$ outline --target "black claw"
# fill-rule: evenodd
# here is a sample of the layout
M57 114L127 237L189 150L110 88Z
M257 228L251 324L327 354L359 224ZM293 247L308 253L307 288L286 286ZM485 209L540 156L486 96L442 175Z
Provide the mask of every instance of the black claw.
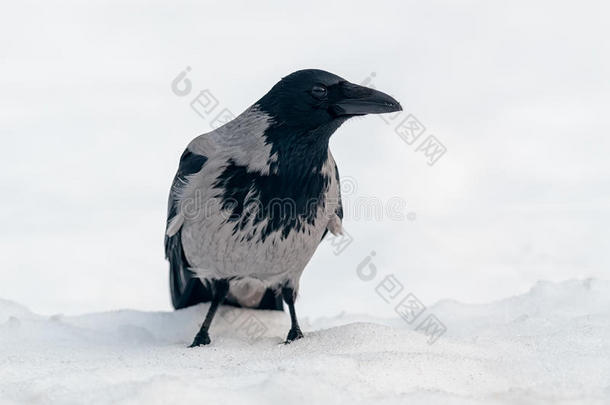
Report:
M193 343L189 346L191 348L210 344L211 342L210 338L207 332L205 333L198 333L194 339Z
M285 344L288 344L295 340L297 340L303 338L304 336L302 332L299 328L293 328L289 331Z

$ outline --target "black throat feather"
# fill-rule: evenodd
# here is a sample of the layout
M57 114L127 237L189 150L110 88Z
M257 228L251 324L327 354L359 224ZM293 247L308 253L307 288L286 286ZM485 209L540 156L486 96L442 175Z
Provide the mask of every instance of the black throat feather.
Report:
M323 167L328 159L328 144L330 136L344 122L341 120L309 131L281 124L272 124L265 132L266 142L271 145L271 156L278 156L270 165L269 174L249 170L231 160L215 181L214 186L220 192L215 196L221 200L221 206L230 213L227 220L234 223L233 234L245 230L248 224L256 225L265 224L257 233L244 233L241 239L250 240L257 236L263 241L273 232L280 231L282 238L286 238L292 231L306 232L305 224L314 225L319 207L325 205L324 196L331 180L331 173L323 173Z

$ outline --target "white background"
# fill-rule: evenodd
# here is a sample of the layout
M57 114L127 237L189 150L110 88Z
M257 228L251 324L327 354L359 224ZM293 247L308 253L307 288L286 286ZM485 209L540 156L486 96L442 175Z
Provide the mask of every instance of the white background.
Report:
M330 142L342 175L358 183L352 197L403 198L416 220L356 220L348 215L344 224L355 241L338 257L323 243L303 275L299 312L309 316L333 315L342 311L393 315L392 309L375 295L374 288L384 274L392 274L428 305L445 296L468 302L488 301L525 291L536 281L587 277L608 278L610 212L609 111L610 72L608 6L602 2L308 2L291 6L279 1L261 5L256 2L24 2L3 3L0 15L0 184L2 192L0 215L0 297L23 303L36 312L70 314L122 308L169 310L170 306L163 246L167 193L181 153L190 139L211 129L188 105L199 90L210 89L222 105L237 114L261 97L281 77L301 68L323 68L358 83L375 73L374 86L393 95L449 149L433 167L415 147L407 145L377 116L346 123ZM188 65L194 93L182 99L171 92L169 83ZM378 278L366 284L356 276L355 267L374 249Z

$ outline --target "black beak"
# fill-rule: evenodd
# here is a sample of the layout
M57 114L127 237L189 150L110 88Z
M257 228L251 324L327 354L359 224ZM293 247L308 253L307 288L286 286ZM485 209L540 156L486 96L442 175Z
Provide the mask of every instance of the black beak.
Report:
M391 112L402 111L400 103L392 97L382 92L369 88L347 82L343 82L339 84L341 97L330 105L330 110L335 116L358 115L387 113Z

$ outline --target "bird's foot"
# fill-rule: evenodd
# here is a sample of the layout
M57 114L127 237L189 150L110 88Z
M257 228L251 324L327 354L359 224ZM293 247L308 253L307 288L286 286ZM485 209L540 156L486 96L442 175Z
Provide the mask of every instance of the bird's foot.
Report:
M191 348L210 344L211 342L209 335L207 332L199 332L195 337L192 344L189 347Z
M288 344L295 340L303 338L303 334L299 327L295 328L291 328L289 332L286 341L283 343Z

